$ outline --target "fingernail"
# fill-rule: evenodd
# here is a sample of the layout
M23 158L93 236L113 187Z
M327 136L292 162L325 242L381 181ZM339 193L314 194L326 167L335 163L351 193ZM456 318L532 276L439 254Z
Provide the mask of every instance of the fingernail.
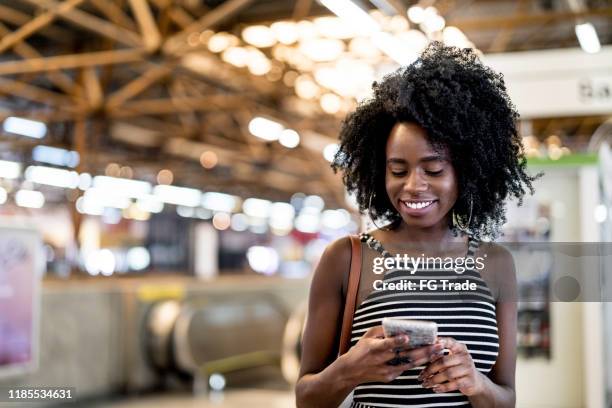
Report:
M440 393L441 391L440 387L438 386L436 386L432 388L432 391L436 393Z

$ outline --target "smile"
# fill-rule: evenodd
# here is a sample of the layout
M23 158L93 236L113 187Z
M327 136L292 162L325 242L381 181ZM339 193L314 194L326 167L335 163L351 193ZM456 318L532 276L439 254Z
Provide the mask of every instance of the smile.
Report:
M428 207L432 204L433 204L435 200L430 200L432 201L411 202L403 201L401 202L406 205L408 208L413 209L422 209Z

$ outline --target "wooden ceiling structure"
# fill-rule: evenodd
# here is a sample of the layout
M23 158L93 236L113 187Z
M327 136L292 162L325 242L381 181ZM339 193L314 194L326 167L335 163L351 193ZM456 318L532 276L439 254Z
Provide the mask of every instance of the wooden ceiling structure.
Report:
M45 144L72 148L81 154L80 170L101 175L109 162L132 166L135 178L154 181L158 170L168 168L174 173L175 184L240 195L285 200L296 191L321 195L330 206L344 206L344 196L339 177L331 172L321 153L322 147L335 141L341 118L314 111L309 113L295 107L300 104L291 88L229 65L204 47L189 45L189 36L209 30L237 30L247 24L284 19L300 19L330 13L314 0L275 1L258 0L3 0L0 5L0 119L17 116L45 121L50 129ZM578 12L567 9L565 0L552 1L432 0L450 25L459 26L483 52L495 52L577 46L573 26L577 18L597 19L601 43L612 43L612 6L605 1L587 1L583 10ZM256 139L248 131L248 121L258 113L280 119L302 135L301 145L294 149ZM29 157L29 151L38 142L2 135L0 139L0 151L4 156ZM199 158L204 150L217 153L219 164L209 171L200 165ZM383 0L403 16L413 0ZM587 133L597 126L597 120L574 120L571 125ZM544 127L556 129L557 121Z

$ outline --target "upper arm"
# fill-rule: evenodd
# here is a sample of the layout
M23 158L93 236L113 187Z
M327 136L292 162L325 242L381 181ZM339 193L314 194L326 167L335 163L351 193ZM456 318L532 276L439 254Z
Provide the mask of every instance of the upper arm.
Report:
M308 310L305 328L302 339L302 349L300 377L306 374L318 372L322 370L335 359L338 352L338 340L342 319L342 312L344 307L343 282L348 274L350 266L351 248L349 238L345 237L338 240L329 245L324 252L315 270L310 289Z
M514 389L515 385L515 377L517 350L517 285L516 274L513 261L512 256L508 250L500 246L496 245L495 254L495 261L496 279L499 289L499 293L496 303L496 311L498 328L499 346L499 354L496 363L488 376L497 384L507 386Z

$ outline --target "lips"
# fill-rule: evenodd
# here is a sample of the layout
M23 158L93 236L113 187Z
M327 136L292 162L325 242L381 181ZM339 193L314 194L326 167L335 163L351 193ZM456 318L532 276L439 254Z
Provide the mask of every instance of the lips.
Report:
M406 201L400 200L402 208L407 214L417 216L421 216L429 212L434 206L437 201L438 200L433 199L429 200L408 200Z

